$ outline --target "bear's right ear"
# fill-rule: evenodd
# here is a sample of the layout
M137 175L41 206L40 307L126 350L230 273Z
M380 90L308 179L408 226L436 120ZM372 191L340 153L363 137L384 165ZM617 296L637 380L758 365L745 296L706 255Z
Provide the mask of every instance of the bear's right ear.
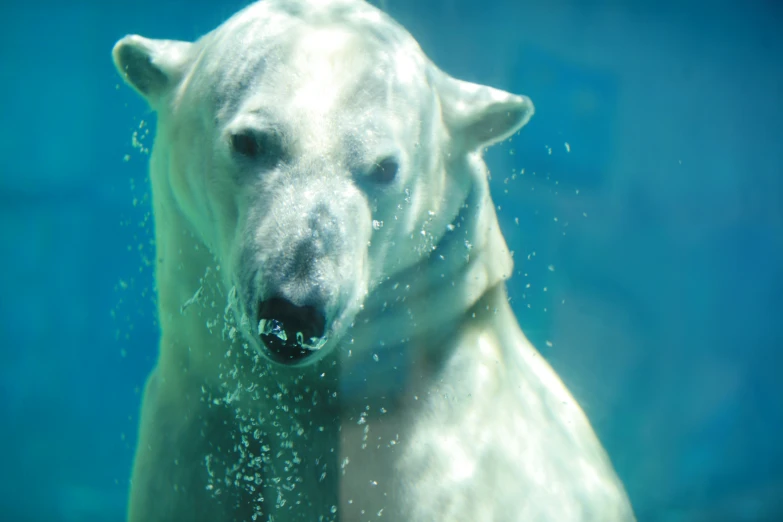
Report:
M181 41L148 39L137 35L129 35L118 41L115 45L112 52L114 63L118 71L125 81L147 100L153 108L157 108L157 102L177 84L183 75L190 58L191 43Z

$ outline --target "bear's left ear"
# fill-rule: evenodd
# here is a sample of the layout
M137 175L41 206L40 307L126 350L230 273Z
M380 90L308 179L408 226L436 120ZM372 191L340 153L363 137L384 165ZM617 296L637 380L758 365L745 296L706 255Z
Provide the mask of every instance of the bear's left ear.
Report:
M454 137L460 138L469 151L494 144L512 135L527 123L534 113L534 105L528 97L515 95L483 85L458 80L441 72L436 84L438 88L444 121Z
M123 38L116 43L112 52L114 63L118 71L125 81L147 100L153 108L158 108L158 102L166 94L180 81L190 60L191 43L181 41L148 39L137 35L130 35Z

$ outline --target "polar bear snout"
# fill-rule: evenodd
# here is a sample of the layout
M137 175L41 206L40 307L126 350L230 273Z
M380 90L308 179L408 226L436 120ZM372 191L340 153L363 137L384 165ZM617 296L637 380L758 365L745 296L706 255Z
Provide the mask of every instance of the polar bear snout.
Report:
M347 175L341 177L325 170L288 171L286 182L269 187L263 203L249 207L237 242L238 252L226 255L233 258L230 280L236 285L238 295L236 313L243 334L261 355L270 361L291 366L310 365L327 356L338 346L362 305L369 281L368 247L372 232L371 212L364 195L355 188Z
M257 310L258 333L267 354L273 361L283 364L291 364L300 363L318 350L324 342L326 320L323 311L312 305L298 306L283 297L274 297L260 302Z

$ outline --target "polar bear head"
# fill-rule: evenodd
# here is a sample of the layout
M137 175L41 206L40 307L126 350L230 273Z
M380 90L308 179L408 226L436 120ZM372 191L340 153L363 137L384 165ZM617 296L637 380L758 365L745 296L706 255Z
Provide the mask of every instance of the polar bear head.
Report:
M490 205L475 194L485 193L486 174L480 150L515 133L534 113L530 99L448 77L428 60L412 37L381 11L360 0L267 0L252 4L194 43L127 36L117 43L112 54L120 74L158 112L158 127L151 163L152 197L177 208L193 233L219 260L227 292L233 288L234 306L249 342L269 359L290 365L309 364L340 343L375 289L412 268L429 262L446 234L461 225L459 216L467 204Z

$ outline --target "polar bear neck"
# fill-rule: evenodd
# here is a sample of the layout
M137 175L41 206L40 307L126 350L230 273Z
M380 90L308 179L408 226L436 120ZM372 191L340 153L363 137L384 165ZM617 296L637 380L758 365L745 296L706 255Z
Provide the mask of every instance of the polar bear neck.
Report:
M168 164L170 160L168 147L155 145L151 156L150 168L156 249L156 267L155 274L158 302L158 318L161 330L161 343L158 366L174 366L196 379L210 379L212 368L217 367L223 359L225 352L230 349L222 335L224 308L228 294L223 288L220 278L220 265L178 205L169 181Z
M479 304L494 307L499 305L489 295L505 299L504 282L513 272L513 261L501 231L490 196L484 168L478 168L476 181L461 210L436 248L426 259L388 280L370 293L364 307L348 334L355 348L351 357L358 359L362 372L351 372L352 365L343 360L343 374L356 374L366 377L368 371L381 373L387 372L390 366L408 366L415 359L449 357L443 351L449 345L447 339L456 324L464 324L465 315L475 317L479 312L476 308ZM376 362L386 356L386 364L363 364L370 355ZM414 344L431 352L423 354L405 347Z

